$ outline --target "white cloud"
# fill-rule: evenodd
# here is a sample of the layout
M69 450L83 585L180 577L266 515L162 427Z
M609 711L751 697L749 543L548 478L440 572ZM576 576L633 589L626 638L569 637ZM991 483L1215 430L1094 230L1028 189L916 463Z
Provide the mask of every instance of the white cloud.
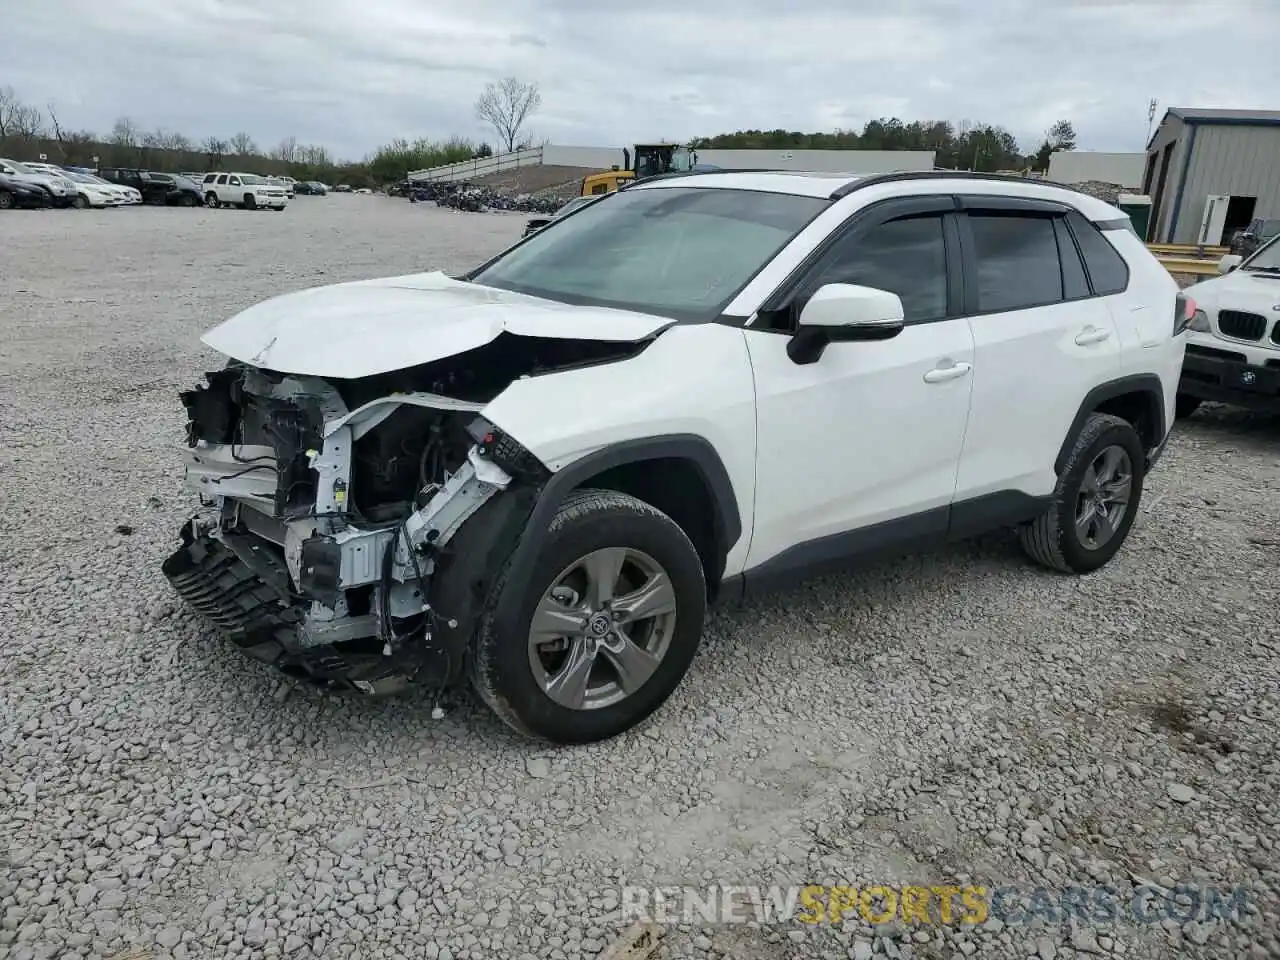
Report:
M850 0L796 0L785 6L761 0L652 1L642 5L603 7L562 0L284 0L41 0L8 5L0 38L0 85L11 85L30 103L55 102L63 126L105 131L124 113L147 128L178 129L196 138L245 130L266 146L287 136L327 145L339 156L358 157L396 136L491 136L473 117L472 103L486 81L510 74L541 83L545 103L530 131L565 143L615 145L657 138L675 139L745 128L811 130L858 126L875 116L982 121L1004 125L1031 151L1050 122L1071 118L1084 149L1139 150L1146 131L1146 105L1265 107L1263 94L1280 89L1280 65L1271 48L1280 30L1280 8L1271 0L1221 0L1206 7L1183 0L986 0L979 4L924 0L869 4Z

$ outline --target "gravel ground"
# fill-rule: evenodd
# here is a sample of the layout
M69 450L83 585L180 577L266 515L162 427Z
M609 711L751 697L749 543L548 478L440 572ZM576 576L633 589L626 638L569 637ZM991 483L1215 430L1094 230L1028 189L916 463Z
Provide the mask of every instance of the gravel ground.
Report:
M704 648L679 693L646 727L606 744L557 751L517 738L466 695L434 722L422 697L375 701L325 697L292 686L230 651L173 599L157 567L194 503L180 488L181 407L174 393L220 363L197 343L199 333L252 301L319 283L472 264L520 234L524 216L454 214L376 197L298 198L285 213L153 209L0 214L0 756L0 956L114 957L133 947L158 957L578 958L597 955L619 930L622 883L1012 884L1022 889L1158 884L1170 894L1155 923L989 922L983 925L725 925L668 927L660 957L801 958L1262 957L1280 954L1280 751L1280 585L1280 419L1210 407L1182 425L1147 489L1143 513L1128 545L1109 568L1083 580L1030 567L1003 536L834 578L711 619ZM1194 912L1172 889L1178 882L1248 888L1240 922L1178 920Z

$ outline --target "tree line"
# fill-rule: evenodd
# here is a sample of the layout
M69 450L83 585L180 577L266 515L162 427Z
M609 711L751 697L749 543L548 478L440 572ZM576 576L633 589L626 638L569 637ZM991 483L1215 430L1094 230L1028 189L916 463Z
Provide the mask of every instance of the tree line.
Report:
M695 149L722 149L905 150L934 151L936 166L952 169L992 172L1003 170L1047 171L1050 154L1057 150L1070 150L1076 147L1076 134L1072 123L1067 120L1058 121L1049 128L1033 152L1024 154L1014 134L997 125L964 121L905 121L895 118L881 118L869 122L860 130L838 130L828 133L805 133L783 130L747 130L694 139L689 146Z
M301 180L350 183L353 187L382 185L401 181L411 171L493 155L489 144L455 136L441 140L400 138L381 146L358 162L336 160L323 145L300 143L291 135L264 149L248 133L238 132L225 139L213 134L198 141L177 130L147 129L129 116L118 117L108 134L64 128L52 103L42 107L22 101L11 87L0 87L0 155L19 160L37 160L42 153L53 163L91 167L133 167L174 172L234 169L264 175L287 174ZM939 167L990 172L1013 169L1046 170L1052 151L1074 149L1077 139L1071 121L1061 120L1048 129L1034 152L1024 153L1010 131L997 125L964 121L903 121L895 117L870 120L861 130L808 133L783 130L746 130L693 139L688 145L695 149L802 149L933 150ZM499 151L507 152L533 145L526 126L543 102L538 85L510 77L486 85L474 104L475 116L493 129Z

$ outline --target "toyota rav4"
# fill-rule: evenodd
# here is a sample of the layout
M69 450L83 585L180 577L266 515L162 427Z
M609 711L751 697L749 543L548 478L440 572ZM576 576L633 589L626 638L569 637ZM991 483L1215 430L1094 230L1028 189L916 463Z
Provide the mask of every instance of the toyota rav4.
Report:
M205 335L203 342L231 360L182 397L188 414L187 482L205 501L163 569L176 590L247 652L318 684L383 693L422 683L435 690L465 678L514 729L559 742L597 741L633 727L667 700L695 658L708 601L732 599L876 552L916 548L1012 526L1032 559L1061 572L1086 573L1104 565L1123 544L1138 511L1145 475L1167 442L1191 305L1116 208L1068 189L991 176L933 173L869 176L748 172L676 175L639 182L554 221L461 277L436 272L334 285L282 296L251 307Z

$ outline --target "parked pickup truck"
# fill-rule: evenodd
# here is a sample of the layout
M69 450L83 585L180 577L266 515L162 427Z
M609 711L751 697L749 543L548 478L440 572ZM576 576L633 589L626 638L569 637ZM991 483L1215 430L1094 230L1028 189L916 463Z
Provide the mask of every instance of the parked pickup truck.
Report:
M284 188L270 183L265 177L246 173L210 173L204 178L203 189L206 204L211 207L236 206L246 209L267 208L283 210L288 203L289 198Z

